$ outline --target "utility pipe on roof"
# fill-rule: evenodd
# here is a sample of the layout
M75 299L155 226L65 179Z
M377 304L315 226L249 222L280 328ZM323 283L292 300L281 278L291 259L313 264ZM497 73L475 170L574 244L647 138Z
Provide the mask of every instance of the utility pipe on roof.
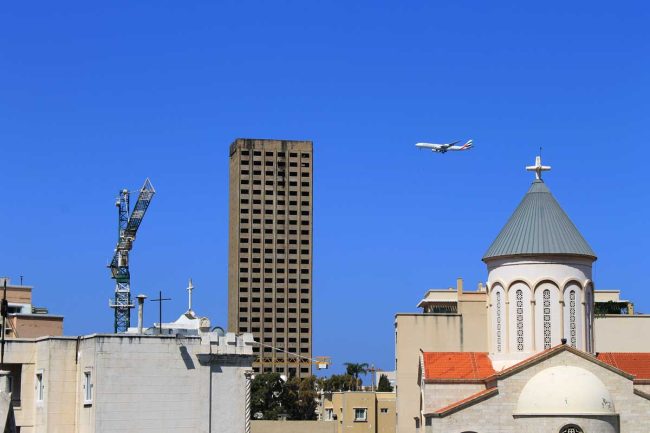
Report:
M137 296L138 304L138 334L142 334L143 332L143 316L144 302L147 297L146 295L141 294Z

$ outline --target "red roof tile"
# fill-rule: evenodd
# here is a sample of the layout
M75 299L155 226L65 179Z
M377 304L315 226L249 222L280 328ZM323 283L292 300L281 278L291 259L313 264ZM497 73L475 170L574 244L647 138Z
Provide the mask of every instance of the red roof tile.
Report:
M430 380L481 380L495 374L491 361L486 352L423 352L424 370L424 378Z
M630 353L605 352L597 354L597 359L603 362L628 373L635 376L635 379L650 379L650 353Z

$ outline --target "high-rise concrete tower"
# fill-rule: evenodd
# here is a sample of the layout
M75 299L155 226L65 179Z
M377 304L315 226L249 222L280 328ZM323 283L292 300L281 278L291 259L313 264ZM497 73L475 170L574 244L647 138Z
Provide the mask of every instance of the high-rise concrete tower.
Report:
M311 374L312 338L312 297L313 145L311 141L272 140L267 139L236 139L230 146L229 303L228 327L230 331L252 333L261 346L253 348L259 359L254 365L255 372L275 372L289 376L307 376Z

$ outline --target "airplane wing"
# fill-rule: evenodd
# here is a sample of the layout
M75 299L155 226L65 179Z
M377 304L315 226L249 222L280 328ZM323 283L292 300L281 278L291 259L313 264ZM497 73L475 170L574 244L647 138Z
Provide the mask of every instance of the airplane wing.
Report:
M459 141L454 141L454 142L442 145L442 147L447 148L451 147L452 146L453 146L461 141L462 140L457 140Z

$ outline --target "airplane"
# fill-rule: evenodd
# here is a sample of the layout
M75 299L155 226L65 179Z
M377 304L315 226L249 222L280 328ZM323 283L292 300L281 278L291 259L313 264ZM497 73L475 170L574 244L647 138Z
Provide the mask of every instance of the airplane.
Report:
M473 140L471 139L461 146L455 146L461 140L446 144L419 143L416 143L415 147L421 148L430 149L434 152L441 153L445 153L448 151L462 151L471 149L473 146Z

